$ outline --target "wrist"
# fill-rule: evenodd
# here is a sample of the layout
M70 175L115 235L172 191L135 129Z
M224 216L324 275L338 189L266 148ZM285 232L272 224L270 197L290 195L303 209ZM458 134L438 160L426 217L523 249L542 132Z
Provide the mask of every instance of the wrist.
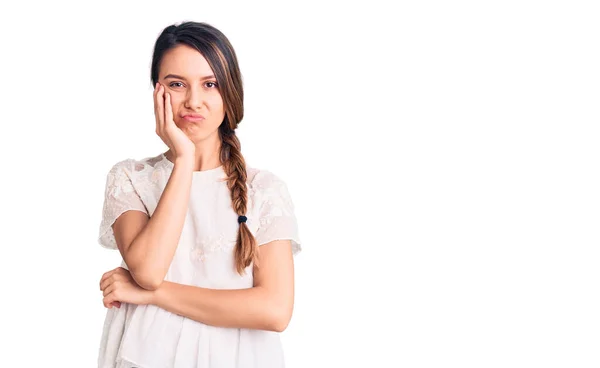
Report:
M179 159L181 160L176 160L174 166L172 175L180 175L174 173L185 173L184 176L191 175L191 174L194 170L195 165L193 161L191 160L183 159Z
M194 158L189 156L179 156L181 157L177 157L174 161L174 165L181 167L186 167L190 166L193 167L194 165Z
M149 304L159 306L161 305L161 301L164 300L164 294L165 282L163 282L159 287L155 289L150 291L149 298Z
M159 302L159 300L160 296L158 292L160 288L160 287L154 290L148 290L148 293L147 304L153 305L157 305Z

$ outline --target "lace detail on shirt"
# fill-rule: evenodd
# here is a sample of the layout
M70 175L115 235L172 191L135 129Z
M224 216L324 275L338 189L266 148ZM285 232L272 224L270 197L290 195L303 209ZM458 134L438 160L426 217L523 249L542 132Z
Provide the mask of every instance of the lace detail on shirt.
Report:
M216 252L230 252L235 245L235 241L228 241L221 232L220 234L211 236L203 235L205 236L198 236L195 246L191 249L190 254L192 260L198 262L204 261L207 257Z
M154 183L164 182L163 181L165 175L164 171L160 168L154 168L151 175L151 179L150 180Z
M149 165L153 167L155 167L155 165L163 159L163 157L161 153L160 155L149 158L144 161Z
M149 214L139 195L134 188L131 171L133 160L127 159L116 164L111 168L106 177L105 196L103 207L101 224L99 230L98 241L103 247L111 249L118 249L112 226L118 217L125 212L131 210L136 210Z
M250 186L252 193L256 198L260 206L258 211L259 225L255 235L258 245L262 245L275 240L291 240L293 253L295 254L301 250L301 244L295 212L295 207L287 186L285 182L274 174L264 169L255 177Z

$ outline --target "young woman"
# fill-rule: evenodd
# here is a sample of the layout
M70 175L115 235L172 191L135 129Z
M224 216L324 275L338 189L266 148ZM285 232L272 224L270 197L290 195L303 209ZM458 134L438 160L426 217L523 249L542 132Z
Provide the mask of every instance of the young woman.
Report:
M243 87L236 55L229 41L219 30L205 23L187 22L165 28L156 41L151 67L157 133L170 150L141 160L127 159L116 163L107 174L104 206L98 241L103 247L120 250L123 260L122 266L105 273L99 281L107 311L98 360L98 367L138 368L171 367L284 367L284 361L279 335L287 326L292 315L294 296L293 256L301 249L293 203L284 181L270 171L246 166L235 131L243 116Z

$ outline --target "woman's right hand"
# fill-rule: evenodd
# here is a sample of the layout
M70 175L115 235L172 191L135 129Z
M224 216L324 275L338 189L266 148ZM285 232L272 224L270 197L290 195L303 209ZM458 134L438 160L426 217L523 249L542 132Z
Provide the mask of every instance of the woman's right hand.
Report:
M195 151L195 145L189 138L174 122L171 101L169 93L165 93L164 86L157 82L154 93L154 108L156 120L156 133L169 148L173 154L175 159L182 157L194 157Z

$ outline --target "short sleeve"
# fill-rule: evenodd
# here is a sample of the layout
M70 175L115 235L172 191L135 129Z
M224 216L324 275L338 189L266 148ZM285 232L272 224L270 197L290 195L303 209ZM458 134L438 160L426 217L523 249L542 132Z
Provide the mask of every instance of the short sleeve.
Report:
M134 188L133 183L134 181L132 169L134 162L131 158L117 163L109 171L106 178L104 202L103 206L101 223L99 228L98 243L104 247L110 249L118 249L112 227L117 218L123 213L130 210L136 210L149 214L139 195Z
M293 255L297 254L301 249L301 243L297 221L295 213L295 207L285 182L270 172L266 171L258 174L258 178L255 178L257 191L260 192L260 208L258 212L259 224L255 236L258 246L265 244L274 240L291 240Z

